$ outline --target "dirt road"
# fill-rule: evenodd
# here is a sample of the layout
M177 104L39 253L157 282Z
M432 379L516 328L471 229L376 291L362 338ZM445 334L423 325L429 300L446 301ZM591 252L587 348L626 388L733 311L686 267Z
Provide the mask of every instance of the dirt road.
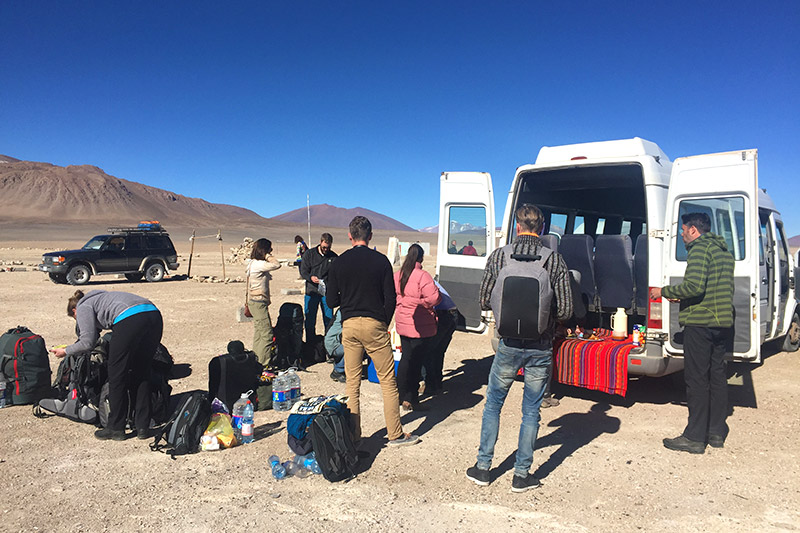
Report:
M544 486L521 495L509 492L520 413L522 385L514 385L503 412L491 486L479 487L467 480L463 471L475 462L487 375L492 356L489 337L456 332L445 362L445 394L425 402L429 410L404 415L403 424L422 437L422 444L408 448L386 448L379 385L363 382L363 431L370 456L355 481L332 485L320 477L273 481L266 460L273 453L288 458L284 413L256 412L257 440L249 446L176 458L151 452L143 441L99 442L92 437L93 427L58 418L35 419L27 405L0 410L0 479L4 480L0 509L0 531L365 531L598 531L800 531L800 416L800 354L770 353L761 366L730 365L730 436L723 449L711 449L699 456L665 450L660 439L680 433L687 415L683 394L670 378L632 380L626 399L567 387L556 388L562 404L543 411L534 467ZM154 301L165 317L164 343L175 357L180 377L171 381L175 393L207 388L207 363L234 338L251 345L252 325L234 321L234 311L243 298L243 283L218 284L183 281L132 284L124 280L96 277L87 288L133 291ZM76 288L54 284L30 268L25 272L0 272L0 329L26 324L52 345L73 341L75 323L65 315L66 299ZM330 366L322 362L300 375L306 395L343 393L344 386L329 379ZM302 295L281 296L281 288L303 288L295 270L287 266L274 273L272 319L283 301L302 302ZM46 245L25 246L10 240L0 243L0 261L37 262ZM213 243L200 246L192 267L198 273L216 274L220 253ZM292 256L289 244L278 246L278 257ZM345 249L340 239L333 249Z

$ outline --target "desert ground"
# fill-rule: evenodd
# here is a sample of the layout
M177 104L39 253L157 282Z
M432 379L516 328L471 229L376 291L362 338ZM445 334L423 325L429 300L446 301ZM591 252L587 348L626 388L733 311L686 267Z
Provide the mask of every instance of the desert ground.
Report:
M554 388L561 405L543 410L533 469L543 487L519 495L509 492L520 414L522 383L514 384L504 408L490 487L478 487L465 478L465 469L475 463L487 376L492 356L490 336L456 332L445 361L445 393L424 401L428 409L403 415L404 428L422 436L420 445L397 449L386 448L379 385L364 381L362 390L364 448L370 453L355 480L332 485L320 476L275 481L266 462L271 453L289 458L285 427L287 414L270 411L256 412L256 442L231 449L175 458L150 451L145 441L99 442L92 435L94 428L61 418L36 419L27 405L0 409L0 479L4 480L0 509L0 531L358 531L537 531L800 531L800 386L800 356L767 345L763 365L729 364L730 435L723 449L711 449L699 456L665 450L660 439L678 435L686 421L685 395L677 378L632 379L626 398L563 386ZM130 291L148 297L161 309L166 323L163 341L177 362L173 393L207 388L207 364L234 338L251 345L252 325L234 319L245 292L243 282L203 283L186 279L137 284L102 275L83 288ZM43 252L80 246L101 229L75 226L0 226L0 270L14 265L17 271L0 272L0 330L24 324L43 337L49 346L73 342L74 322L65 315L66 300L76 288L52 283L34 267ZM223 230L224 254L245 236L272 238L279 259L293 259L292 235L306 233L305 226ZM191 274L222 277L220 242L210 238L196 240ZM329 379L330 365L322 362L301 373L304 395L344 393L344 386ZM303 289L296 269L286 266L273 273L271 317L285 301L302 303L302 294L283 295L281 289ZM182 261L177 274L186 274L189 252L188 227L171 232ZM345 230L335 229L334 251L348 248ZM378 232L373 243L384 252L390 234ZM243 267L227 264L226 276L241 279ZM426 238L435 245L435 235L398 235L403 240ZM427 258L425 266L432 271L435 258ZM202 237L217 231L197 230Z

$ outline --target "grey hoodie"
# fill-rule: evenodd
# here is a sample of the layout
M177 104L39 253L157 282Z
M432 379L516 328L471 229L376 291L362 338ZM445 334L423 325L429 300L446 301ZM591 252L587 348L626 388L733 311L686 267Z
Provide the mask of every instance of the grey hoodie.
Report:
M153 304L149 300L134 294L123 292L111 292L100 290L91 290L76 304L76 327L79 338L77 342L64 348L67 355L72 355L90 350L94 347L102 330L111 329L117 316L131 307L144 304Z

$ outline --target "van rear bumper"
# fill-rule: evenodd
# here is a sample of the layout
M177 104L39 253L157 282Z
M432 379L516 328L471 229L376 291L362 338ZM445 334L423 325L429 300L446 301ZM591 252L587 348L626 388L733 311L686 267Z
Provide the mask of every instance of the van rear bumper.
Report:
M646 343L644 347L631 352L628 357L628 374L640 376L659 377L681 371L684 367L684 362L683 357L670 356L664 353L662 342L655 341L651 341Z

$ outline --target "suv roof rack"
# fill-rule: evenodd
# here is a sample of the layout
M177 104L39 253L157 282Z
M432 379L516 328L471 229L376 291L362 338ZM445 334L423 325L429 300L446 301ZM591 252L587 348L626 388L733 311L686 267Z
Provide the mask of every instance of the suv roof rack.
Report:
M158 221L141 221L138 226L132 227L108 227L108 233L128 233L137 232L160 233L166 233L166 230L162 227Z

